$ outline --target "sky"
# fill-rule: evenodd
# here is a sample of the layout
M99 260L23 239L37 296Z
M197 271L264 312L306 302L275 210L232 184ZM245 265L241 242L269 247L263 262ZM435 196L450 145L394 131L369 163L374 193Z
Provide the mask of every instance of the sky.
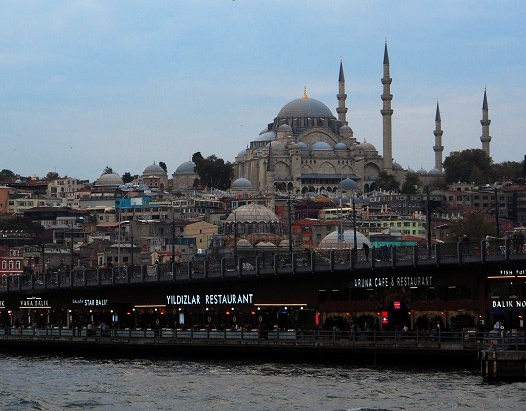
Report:
M492 158L495 163L524 160L526 121L526 26L523 22L526 6L522 0L439 1L283 0L29 1L3 2L0 19L0 167L19 175L43 177L49 172L94 182L108 166L116 173L141 174L148 165L166 163L169 175L196 152L230 161L265 129L285 104L302 96L305 86L309 97L322 101L336 115L339 65L343 61L346 84L348 121L358 141L372 143L382 155L382 61L385 41L389 48L393 118L393 158L406 169L434 168L434 123L437 100L440 105L445 158L450 152L480 147L483 90L488 96Z

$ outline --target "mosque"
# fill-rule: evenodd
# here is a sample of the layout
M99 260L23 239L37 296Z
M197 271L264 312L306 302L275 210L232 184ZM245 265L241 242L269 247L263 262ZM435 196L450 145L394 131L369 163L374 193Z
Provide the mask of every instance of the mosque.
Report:
M358 141L347 121L347 114L344 70L341 62L339 72L336 117L324 103L308 96L305 89L303 96L288 103L280 110L272 122L245 148L235 156L233 188L250 186L256 191L267 195L277 192L289 192L297 194L309 192L324 193L335 193L341 181L348 178L357 182L359 192L365 193L376 190L376 180L381 172L386 172L395 177L397 181L403 182L408 171L393 160L392 107L391 81L387 43L384 50L382 83L383 87L381 116L383 120L383 139L382 156L371 143ZM430 172L423 169L416 171L425 184L429 183L432 179L443 176L442 161L443 150L440 111L437 102L434 136L435 167ZM484 91L481 147L489 156L489 126L487 98Z

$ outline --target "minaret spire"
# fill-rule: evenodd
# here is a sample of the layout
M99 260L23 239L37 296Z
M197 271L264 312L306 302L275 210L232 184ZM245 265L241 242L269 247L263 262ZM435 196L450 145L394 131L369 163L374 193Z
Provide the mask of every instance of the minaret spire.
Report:
M344 75L343 64L340 60L339 78L338 82L339 86L339 91L337 95L338 103L338 108L335 110L338 114L338 121L343 125L349 125L346 118L346 114L348 110L345 106L347 95L345 92L345 80Z
M435 169L442 172L442 155L444 147L442 144L442 138L443 132L441 128L441 117L440 113L439 104L437 100L435 123L435 128L434 132L435 140L435 144L433 148L435 152Z
M392 144L392 117L393 111L391 108L391 103L393 96L390 91L390 87L392 80L390 77L390 72L388 50L386 41L384 50L383 69L383 76L381 80L383 87L383 93L381 96L383 103L383 107L381 111L383 119L383 157L384 171L391 173L393 165Z
M490 145L491 137L489 133L489 126L491 122L489 119L489 113L488 106L486 89L485 88L484 93L482 111L482 119L480 122L482 126L482 135L480 139L482 143L482 149L490 158Z

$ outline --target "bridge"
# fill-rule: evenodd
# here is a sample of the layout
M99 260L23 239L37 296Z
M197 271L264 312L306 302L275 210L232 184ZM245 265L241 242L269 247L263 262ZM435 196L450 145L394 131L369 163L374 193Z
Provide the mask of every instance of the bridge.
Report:
M385 271L393 272L424 271L429 267L457 270L491 265L505 269L522 266L526 261L526 253L517 251L511 241L502 239L490 239L475 243L437 244L433 247L411 246L372 248L369 255L365 255L363 250L336 250L287 253L278 249L274 252L260 253L239 250L236 256L212 256L196 261L125 267L99 268L76 267L36 273L29 273L17 276L5 276L0 284L0 295L66 289L113 287L118 285L141 284L155 284L199 282L215 282L230 278L242 279L260 277L320 274L344 272L351 275Z

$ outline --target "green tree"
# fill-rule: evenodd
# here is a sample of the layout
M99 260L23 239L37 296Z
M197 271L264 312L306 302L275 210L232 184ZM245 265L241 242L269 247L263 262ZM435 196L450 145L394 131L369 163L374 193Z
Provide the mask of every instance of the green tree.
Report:
M490 222L488 220L484 214L476 213L468 213L462 218L452 223L451 228L452 239L457 241L463 238L467 237L471 243L477 243L488 235L493 236L496 234L496 227Z
M522 177L523 169L523 165L521 162L509 161L505 161L507 162L497 163L492 166L492 172L495 181L513 180Z
M398 192L400 188L400 183L395 179L394 175L388 174L387 172L383 171L381 172L380 172L376 180L376 184L379 189L381 189L385 191L391 191Z
M51 171L47 173L45 179L49 181L51 181L55 180L59 178L59 174L56 172L51 172Z
M227 162L225 163L223 159L217 158L214 154L204 159L200 152L196 152L192 157L192 161L196 164L195 170L199 177L198 184L223 190L229 188L234 174L232 163Z
M468 149L460 152L453 152L444 160L443 165L446 176L446 182L451 183L460 182L480 184L486 184L491 182L492 170L492 160L482 149Z
M2 169L0 172L0 180L3 181L7 181L15 177L15 174L10 170L6 169Z
M418 188L422 185L419 175L415 172L408 172L404 181L401 188L401 193L406 194L415 194L418 192Z
M122 175L122 179L125 184L128 183L132 182L134 180L134 176L132 176L130 172L126 172Z

